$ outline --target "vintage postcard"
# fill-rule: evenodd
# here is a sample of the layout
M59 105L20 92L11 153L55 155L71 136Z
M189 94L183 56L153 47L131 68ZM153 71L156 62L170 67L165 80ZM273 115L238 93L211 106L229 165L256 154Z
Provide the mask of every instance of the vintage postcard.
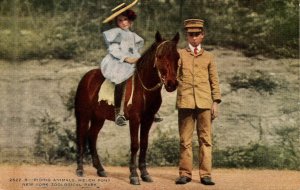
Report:
M294 0L278 1L274 0L246 1L228 0L224 1L184 0L108 0L14 1L0 0L0 190L116 190L141 189L145 190L202 189L227 190L300 190L300 111L299 16L299 2Z

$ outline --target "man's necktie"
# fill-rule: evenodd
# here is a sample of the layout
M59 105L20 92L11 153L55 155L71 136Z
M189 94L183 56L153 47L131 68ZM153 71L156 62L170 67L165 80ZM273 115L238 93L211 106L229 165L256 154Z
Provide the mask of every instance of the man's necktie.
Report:
M198 54L198 50L196 46L194 49L194 55L197 55Z

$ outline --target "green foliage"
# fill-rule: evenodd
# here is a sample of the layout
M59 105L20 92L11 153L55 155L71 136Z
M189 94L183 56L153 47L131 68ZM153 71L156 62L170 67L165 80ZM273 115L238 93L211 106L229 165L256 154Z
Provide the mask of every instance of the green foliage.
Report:
M45 162L51 164L56 163L60 161L75 161L76 157L76 142L75 129L74 127L70 128L64 126L59 122L46 113L44 116L37 120L35 124L39 129L36 139L36 144L34 148L34 154L37 158L41 159Z
M157 166L174 166L178 165L179 161L179 141L178 137L174 136L170 136L167 132L163 133L164 132L159 131L157 137L153 141L149 149L147 157L149 164Z
M256 143L252 144L247 145L249 146L243 147L232 147L225 150L218 150L214 151L214 166L218 167L241 168L258 167L276 168L280 166L279 163L276 163L277 159L277 155L279 154L279 150L273 147L272 148Z
M243 168L258 168L281 169L287 169L300 170L300 156L299 149L300 145L299 136L299 129L296 127L285 127L277 130L276 134L279 141L273 145L269 145L258 143L251 143L247 146L241 146L231 147L221 150L217 148L214 148L213 153L213 163L214 167ZM157 138L154 139L153 142L149 148L148 159L147 159L150 165L159 166L177 166L179 162L179 138L175 136L170 136L168 132L159 132ZM199 147L196 142L193 142L193 159L194 165L198 165L198 151Z
M43 48L42 36L36 31L31 30L26 28L25 26L30 25L31 21L24 19L15 20L12 18L8 17L0 18L2 25L0 23L0 58L5 59L29 59L35 57L43 57L45 56ZM17 29L21 25L25 28Z
M159 129L157 137L153 140L153 141L149 148L147 158L148 156L147 160L150 165L157 166L178 166L179 160L179 154L180 146L179 136L175 135L169 135L171 134L175 134L169 131L165 132L161 132ZM199 148L198 141L197 143L194 138L194 140L192 143L193 161L194 165L198 165L198 153Z
M38 18L27 17L17 20L15 20L11 17L0 18L1 21L3 21L3 25L0 24L0 59L17 60L52 58L65 59L78 58L96 62L104 52L98 50L102 49L103 44L101 40L99 24L97 19L89 19L86 14L78 15L74 13L63 13L54 17L48 17L43 15ZM92 57L90 52L96 51L97 50L97 54ZM10 25L5 23L13 23Z
M295 168L299 170L300 170L300 138L299 140L300 134L299 127L295 126L287 126L289 127L284 126L284 127L276 129L276 134L281 137L278 141L279 146L284 150L282 154L280 156L282 160L283 158L284 165L290 168ZM289 157L286 160L285 157Z
M138 16L135 26L136 31L147 40L151 42L154 37L154 33L158 30L167 36L171 36L176 32L181 31L183 40L184 38L182 23L184 19L197 17L205 20L206 32L206 44L223 46L241 49L246 55L251 56L260 54L276 58L287 57L298 58L299 34L298 1L294 0L279 1L275 0L257 0L245 1L227 0L205 1L199 0L189 1L179 0L162 2L157 0L151 1L142 1L138 4L136 9ZM22 1L16 0L12 1L2 0L0 4L0 58L22 60L36 58L42 58L83 59L94 62L100 59L105 50L100 31L113 26L101 24L102 19L110 14L109 10L122 1L111 2L107 0L67 0L59 1L55 0L49 1L44 0ZM27 35L21 35L22 31L29 31ZM96 55L88 52L99 52Z
M62 123L56 119L52 117L46 112L43 116L34 121L34 126L38 127L38 131L36 137L36 141L34 149L34 154L39 162L41 160L46 163L53 164L59 162L74 162L76 159L77 150L76 145L76 137L75 128L74 124L68 125L66 122L69 116L60 119L64 119ZM66 97L62 97L64 100L64 105L71 115L74 109L74 103L75 91L73 88ZM85 153L88 154L88 152Z
M249 74L243 73L238 73L234 75L230 80L229 78L229 83L231 86L232 90L237 90L241 88L245 88L250 89L250 88L254 89L259 92L266 92L272 95L279 85L279 81L276 81L272 76L265 72L259 71L254 71Z
M299 56L298 48L299 44L298 38L299 34L298 1L292 0L283 1L273 0L264 0L262 1L252 0L250 1L216 1L210 4L209 8L204 8L203 18L207 18L208 22L208 38L206 39L209 43L241 49L247 56L252 56L260 54L276 58L289 57L298 58ZM215 10L219 8L216 12Z
M244 168L259 168L282 169L287 169L300 170L300 157L299 148L300 144L299 137L299 129L296 127L285 127L278 130L277 129L278 141L275 145L266 145L259 143L251 143L247 146L243 147L231 147L227 149L223 150L214 150L213 158L214 158L213 162L215 167Z
M54 21L53 27L49 28L48 32L45 34L44 39L47 43L49 49L47 53L50 57L65 59L75 58L78 56L84 57L85 54L89 51L100 48L102 44L100 38L100 30L97 24L97 20L89 20L86 14L78 15L71 13L66 13L62 15L61 19ZM97 58L99 59L100 54ZM74 16L76 19L75 21Z
M74 87L73 89L71 89L67 96L65 101L64 104L68 112L69 111L70 113L74 113L73 112L75 108L74 105L75 107L75 99L76 91Z
M123 149L116 154L114 154L112 155L111 156L109 146L103 154L101 154L101 162L108 165L113 166L128 166L128 161L130 157L130 153L127 148L127 147Z

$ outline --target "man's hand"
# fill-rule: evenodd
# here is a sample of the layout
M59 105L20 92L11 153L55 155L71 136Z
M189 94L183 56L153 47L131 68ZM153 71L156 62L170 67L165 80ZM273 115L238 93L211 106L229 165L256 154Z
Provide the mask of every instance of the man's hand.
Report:
M218 117L218 103L217 102L213 102L213 104L211 110L211 116L212 120L213 120Z
M124 61L130 64L134 64L139 60L137 58L127 57L127 59L126 57Z

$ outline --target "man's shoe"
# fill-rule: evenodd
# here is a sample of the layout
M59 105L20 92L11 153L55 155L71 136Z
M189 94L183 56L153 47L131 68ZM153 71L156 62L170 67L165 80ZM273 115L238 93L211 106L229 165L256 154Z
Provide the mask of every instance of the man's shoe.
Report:
M209 185L214 185L216 184L212 181L211 177L206 176L206 177L201 178L200 182L202 183L200 184Z
M116 125L121 126L125 126L126 124L126 118L122 115L118 114L116 117L115 122Z
M185 184L191 181L191 178L184 176L179 177L178 179L176 179L175 183L178 184Z

